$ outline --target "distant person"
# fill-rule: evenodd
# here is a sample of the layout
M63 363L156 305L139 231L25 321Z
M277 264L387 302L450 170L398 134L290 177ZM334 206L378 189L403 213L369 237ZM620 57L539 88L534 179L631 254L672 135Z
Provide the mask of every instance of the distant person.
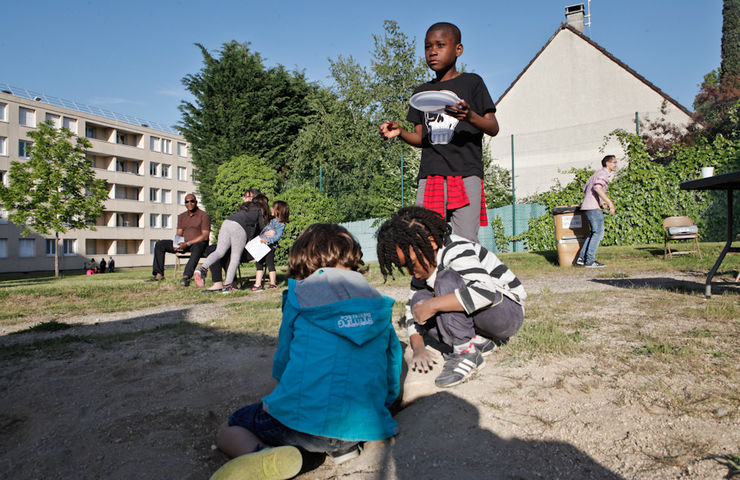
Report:
M273 203L270 222L265 226L260 234L261 241L270 247L270 252L265 255L265 257L256 262L256 276L252 291L259 291L263 290L262 285L265 267L267 268L269 279L269 289L277 289L277 277L274 259L279 240L281 239L286 225L289 221L290 208L286 202L278 200Z
M115 271L115 262L112 256L109 256L108 267L108 272L110 273L114 273Z
M313 224L298 237L289 254L289 283L283 298L283 316L273 366L273 375L279 384L260 402L244 407L232 414L218 432L216 444L227 455L237 458L224 465L211 479L238 478L232 474L239 473L239 478L265 478L264 465L274 468L273 478L289 479L300 471L302 459L298 448L311 452L327 452L337 463L359 455L359 442L385 439L397 434L398 426L388 410L400 393L401 348L392 324L393 299L383 296L357 271L362 264L362 252L359 244L345 228L331 224Z
M484 168L482 158L482 146L483 134L497 135L499 127L495 114L495 105L481 77L473 73L464 73L456 70L456 61L463 52L461 33L457 26L445 21L430 26L425 35L425 60L430 69L434 71L436 78L415 88L414 94L421 92L452 91L460 100L437 111L425 112L410 107L406 119L415 125L412 132L406 130L394 121L387 121L379 126L381 136L386 139L398 137L411 146L421 147L421 161L418 176L418 185L416 205L430 209L451 220L453 233L478 243L479 226L488 224L483 189Z
M220 270L221 268L219 261L229 252L229 259L226 278L226 284L222 286L222 293L231 293L239 290L234 283L239 265L247 242L253 238L266 224L269 213L269 203L266 196L259 193L254 196L248 191L244 198L250 199L242 204L237 212L226 218L222 224L217 241L216 249L208 255L205 261L195 272L195 283L202 288L210 266L218 263Z
M385 278L393 273L394 268L407 270L413 277L405 318L413 355L410 368L428 373L436 361L426 346L428 340L447 356L442 370L434 381L437 387L451 387L464 381L484 365L483 357L505 342L518 331L523 322L526 293L519 279L493 254L479 244L453 234L447 222L435 212L419 207L406 207L401 209L380 227L377 233L377 253L381 272Z
M102 257L99 266L99 270L101 274L107 273L106 272L107 264L104 257Z
M576 265L583 266L590 268L604 267L605 264L596 261L596 251L604 235L604 216L602 210L603 205L607 207L609 214L615 214L615 205L606 193L612 173L617 170L617 158L613 155L607 155L601 160L602 167L589 178L584 189L584 198L580 207L589 222L591 233L586 239L577 256Z
M211 223L209 215L198 207L196 196L191 193L186 195L185 200L186 211L178 215L176 235L185 239L177 245L173 245L173 240L160 240L156 242L153 263L153 277L145 281L152 282L164 280L164 265L165 253L175 253L190 252L190 257L185 267L180 285L188 287L195 268L208 245Z
M99 272L99 268L97 263L94 258L92 258L90 263L89 268L93 273L97 273Z

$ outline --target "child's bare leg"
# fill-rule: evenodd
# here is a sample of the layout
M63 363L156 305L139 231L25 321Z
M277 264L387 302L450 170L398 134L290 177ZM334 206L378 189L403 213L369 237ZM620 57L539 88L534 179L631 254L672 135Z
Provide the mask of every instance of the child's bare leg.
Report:
M219 449L231 457L235 457L251 453L265 445L250 431L240 426L230 426L225 422L219 429L216 439L216 444Z

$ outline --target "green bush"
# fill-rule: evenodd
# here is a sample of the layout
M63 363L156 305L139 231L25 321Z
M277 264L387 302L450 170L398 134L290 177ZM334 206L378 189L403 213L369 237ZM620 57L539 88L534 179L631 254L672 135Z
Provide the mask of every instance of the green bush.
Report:
M676 145L672 152L672 160L665 165L653 161L648 154L643 141L639 136L617 129L611 134L619 140L625 150L629 164L616 172L607 192L616 205L616 215L605 215L605 235L601 245L630 245L661 242L663 238L662 220L668 216L681 215L690 216L698 226L703 241L723 241L726 237L727 198L725 191L713 192L680 189L680 184L685 181L698 178L702 166L714 166L716 175L740 169L740 139L728 140L719 135L712 142L700 138L694 146ZM589 169L572 169L575 179L565 186L558 184L551 190L535 197L536 202L546 205L549 210L560 205L575 205L581 202L586 181L593 171ZM522 235L529 250L552 250L556 248L552 215L548 213L542 217L530 219L528 231ZM740 222L740 209L735 209L735 223ZM737 204L738 192L734 192Z

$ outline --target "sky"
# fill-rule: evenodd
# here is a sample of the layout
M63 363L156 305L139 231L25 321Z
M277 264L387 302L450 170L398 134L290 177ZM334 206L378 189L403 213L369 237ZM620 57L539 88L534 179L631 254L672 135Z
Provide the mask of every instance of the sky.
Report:
M423 55L423 37L428 26L439 21L449 21L461 27L464 50L461 60L469 70L482 76L494 100L498 99L565 20L565 8L578 0L458 1L353 2L334 0L315 2L284 1L168 0L114 2L107 0L85 1L5 0L3 18L21 20L4 22L0 45L0 83L103 108L170 126L180 121L179 104L191 98L180 82L185 75L196 73L202 68L202 56L196 42L215 53L231 39L250 44L250 50L260 53L267 66L283 65L290 70L303 71L309 81L330 87L329 60L351 55L360 65L369 67L374 34L382 35L384 20L395 20L408 38L415 38L419 56ZM722 0L594 0L590 2L591 24L584 32L594 41L690 110L703 76L720 65Z

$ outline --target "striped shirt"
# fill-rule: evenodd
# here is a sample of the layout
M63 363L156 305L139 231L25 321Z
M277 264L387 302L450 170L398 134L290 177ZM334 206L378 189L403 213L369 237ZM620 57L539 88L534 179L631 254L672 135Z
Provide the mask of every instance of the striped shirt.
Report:
M416 292L424 288L432 289L438 272L445 270L453 270L461 276L466 286L453 292L468 315L480 310L492 306L496 300L496 292L504 295L522 306L526 297L526 293L520 281L510 269L500 261L497 256L480 245L453 234L446 245L437 252L436 261L437 267L430 277L426 280L425 285L417 282L412 282L409 294L409 302ZM407 303L405 314L405 321L409 336L417 332L410 307Z

